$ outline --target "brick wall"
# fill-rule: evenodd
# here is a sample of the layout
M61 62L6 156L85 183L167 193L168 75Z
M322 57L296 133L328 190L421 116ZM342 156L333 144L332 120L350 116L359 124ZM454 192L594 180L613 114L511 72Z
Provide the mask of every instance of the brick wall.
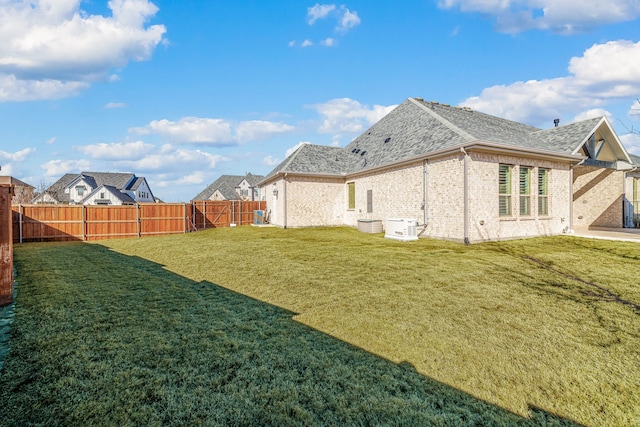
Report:
M571 199L570 166L563 163L519 157L471 152L469 164L469 238L473 242L560 234L570 226ZM502 218L499 214L498 173L500 163L512 165L511 194L511 216ZM531 214L527 216L519 214L519 171L521 166L531 167L531 185L530 192ZM548 190L548 215L538 215L538 168L549 169Z
M576 166L573 172L573 223L574 229L587 229L591 227L623 227L624 172L588 166Z

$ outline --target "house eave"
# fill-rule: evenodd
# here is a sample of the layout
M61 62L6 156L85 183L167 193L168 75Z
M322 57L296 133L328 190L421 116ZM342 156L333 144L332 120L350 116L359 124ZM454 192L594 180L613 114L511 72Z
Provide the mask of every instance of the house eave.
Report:
M474 141L423 154L391 163L375 167L364 169L347 175L347 178L352 178L391 168L402 166L420 161L431 160L466 151L467 152L471 151L531 158L541 160L547 160L565 163L577 164L585 158L585 156L570 154L566 154L545 150L531 149L520 147L516 147L483 141Z

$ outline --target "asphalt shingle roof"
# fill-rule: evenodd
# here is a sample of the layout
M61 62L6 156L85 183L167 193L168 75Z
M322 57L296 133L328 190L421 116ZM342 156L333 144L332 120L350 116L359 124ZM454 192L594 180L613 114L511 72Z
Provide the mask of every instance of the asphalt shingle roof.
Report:
M82 172L79 174L65 174L57 181L49 187L46 191L57 199L59 202L66 203L70 202L69 194L65 193L64 189L74 181L81 178L86 180L94 189L104 185L115 188L119 192L122 190L130 190L138 186L144 181L144 177L135 177L134 173L88 172ZM125 187L129 184L129 189ZM125 196L132 200L129 196Z
M192 199L195 200L208 200L214 193L217 189L227 200L238 200L242 198L238 195L235 189L245 179L251 186L256 187L258 182L264 179L264 176L247 173L248 174L243 176L239 175L222 175Z
M599 117L567 125L544 130L524 124L464 108L409 98L343 148L305 144L270 172L267 177L288 172L341 175L354 173L364 169L382 166L475 142L496 144L517 148L539 150L565 155L571 155L604 118Z

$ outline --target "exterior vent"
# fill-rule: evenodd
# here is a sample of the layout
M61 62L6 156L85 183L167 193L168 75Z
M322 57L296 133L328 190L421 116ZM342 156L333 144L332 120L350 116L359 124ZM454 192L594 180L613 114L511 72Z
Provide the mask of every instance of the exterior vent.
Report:
M399 218L388 218L386 221L385 238L403 241L408 241L417 240L417 220L413 219Z

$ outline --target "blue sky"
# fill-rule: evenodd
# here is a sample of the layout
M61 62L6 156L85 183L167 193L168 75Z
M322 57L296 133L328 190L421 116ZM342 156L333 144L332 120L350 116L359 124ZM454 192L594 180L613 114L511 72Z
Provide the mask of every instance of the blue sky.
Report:
M156 0L0 0L0 174L13 176L38 187L55 182L62 174L89 171L131 172L146 177L155 195L168 202L188 201L222 174L266 174L300 143L344 146L409 96L463 106L543 128L551 128L556 117L564 124L598 115L607 115L630 153L640 154L640 2L636 0L427 0L380 1L356 0L343 3L320 3L295 0L274 1Z

